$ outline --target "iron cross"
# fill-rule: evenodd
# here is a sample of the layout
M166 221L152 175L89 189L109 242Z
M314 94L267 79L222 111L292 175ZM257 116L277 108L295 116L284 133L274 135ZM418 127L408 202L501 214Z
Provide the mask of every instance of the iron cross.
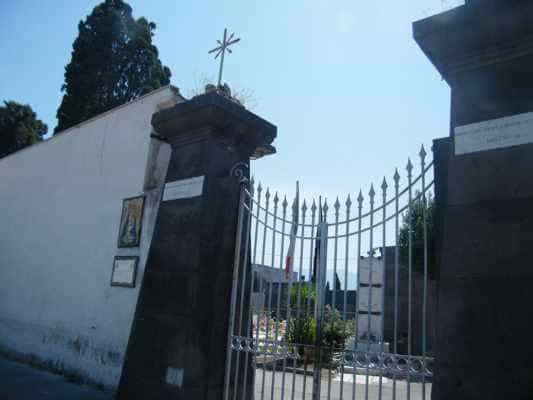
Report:
M225 52L233 53L229 47L230 46L240 41L240 38L233 39L234 33L227 37L227 29L224 29L224 35L222 43L217 39L218 46L207 53L210 54L217 52L214 59L216 59L221 55L219 71L218 83L218 87L222 86L221 85L224 59Z

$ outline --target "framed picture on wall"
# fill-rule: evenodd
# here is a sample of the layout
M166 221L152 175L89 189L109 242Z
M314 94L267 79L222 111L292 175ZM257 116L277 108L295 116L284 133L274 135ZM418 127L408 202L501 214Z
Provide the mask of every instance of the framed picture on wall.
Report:
M135 285L137 271L138 257L136 256L116 256L114 260L111 279L111 286L115 286L128 287L132 288L136 286Z
M140 243L144 203L144 196L138 196L136 197L128 198L123 200L122 212L121 217L119 230L118 245L119 248L128 247L138 247Z

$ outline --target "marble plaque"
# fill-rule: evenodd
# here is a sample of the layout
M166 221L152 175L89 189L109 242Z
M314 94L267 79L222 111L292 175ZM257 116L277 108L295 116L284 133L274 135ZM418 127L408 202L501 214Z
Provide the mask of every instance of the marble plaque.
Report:
M166 183L164 190L163 197L163 201L167 201L194 197L201 196L203 191L203 184L205 176L195 177Z
M136 273L137 269L138 257L134 256L117 256L114 260L112 275L111 280L111 286L135 287Z
M458 155L519 145L529 143L533 143L533 112L502 118L456 127L454 131L455 135L455 154Z

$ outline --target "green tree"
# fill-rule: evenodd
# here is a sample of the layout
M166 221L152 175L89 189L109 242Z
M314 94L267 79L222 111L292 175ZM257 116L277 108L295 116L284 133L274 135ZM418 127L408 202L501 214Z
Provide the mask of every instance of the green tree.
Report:
M25 105L12 101L4 101L4 105L0 107L0 158L42 140L42 138L47 132L47 125L37 118L36 114L29 105Z
M427 243L428 271L428 277L435 280L436 274L435 237L435 226L434 221L435 207L433 198L429 195L425 200L417 192L418 199L411 201L410 213L406 212L403 217L403 222L399 234L400 262L404 268L408 268L409 262L409 215L411 215L412 225L411 223L412 231L411 239L412 245L412 266L413 270L420 273L424 273L424 232L423 225L425 209Z
M54 133L61 131L108 110L125 103L162 86L169 84L171 73L168 67L162 65L158 57L158 49L151 43L156 25L144 18L134 19L132 15L132 8L122 0L107 0L95 7L90 15L78 25L78 36L74 41L71 61L65 68L65 82L61 89L65 93L57 113L58 124Z

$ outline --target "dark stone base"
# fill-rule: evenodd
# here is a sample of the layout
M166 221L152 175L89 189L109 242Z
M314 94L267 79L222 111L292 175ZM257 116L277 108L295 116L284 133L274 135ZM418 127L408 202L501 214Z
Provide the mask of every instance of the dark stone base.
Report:
M438 298L435 378L432 396L433 400L464 399L533 399L533 351L531 340L533 333L533 310L530 306L533 292L533 180L533 146L529 145L465 155L456 157L453 153L453 138L435 141L436 200L440 226L438 251L440 263Z

